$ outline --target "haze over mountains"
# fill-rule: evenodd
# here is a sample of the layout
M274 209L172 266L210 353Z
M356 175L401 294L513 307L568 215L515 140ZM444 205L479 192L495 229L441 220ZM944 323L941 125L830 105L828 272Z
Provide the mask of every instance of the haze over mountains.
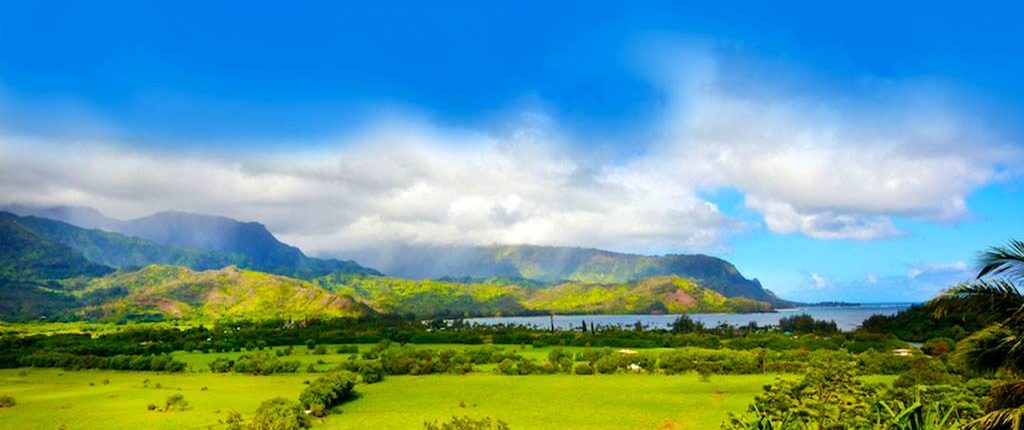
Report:
M381 313L419 316L508 315L538 313L633 313L762 311L789 304L761 286L757 280L746 279L732 264L714 257L699 255L646 256L580 248L529 246L382 248L359 256L383 269L388 276L352 261L313 258L276 239L262 224L215 216L166 211L134 220L116 220L89 208L7 206L22 216L0 211L0 279L4 303L0 312L21 317L56 315L109 319L195 318L229 316L253 317L314 315L357 316Z
M74 227L107 231L150 241L136 244L143 246L157 244L172 247L170 252L191 253L198 251L209 251L190 258L211 261L194 264L177 260L172 257L148 261L124 262L107 262L113 267L140 266L148 264L180 264L197 269L218 268L231 264L276 274L305 278L310 278L337 272L375 274L380 272L360 266L354 262L331 259L320 259L308 257L298 248L280 242L262 224L254 222L242 222L225 217L169 211L131 220L120 220L107 217L95 209L69 206L35 207L20 205L11 205L2 208L12 213L62 221ZM81 235L96 235L96 233L77 232ZM48 230L68 229L66 225ZM36 224L48 224L37 220Z

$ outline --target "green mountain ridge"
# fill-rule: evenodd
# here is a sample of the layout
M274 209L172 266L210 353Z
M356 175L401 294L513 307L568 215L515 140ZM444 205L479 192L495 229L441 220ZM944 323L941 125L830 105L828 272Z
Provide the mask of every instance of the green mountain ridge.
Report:
M295 266L285 274L266 273L250 255L171 246L136 237L94 229L85 229L60 221L0 212L0 314L4 319L50 317L114 320L318 317L353 317L387 314L420 317L456 317L542 314L744 312L772 311L773 302L726 294L739 279L755 285L767 299L779 300L754 281L748 281L730 264L714 257L697 256L648 257L574 248L526 247L490 247L487 253L476 252L471 262L484 258L515 269L516 275L500 274L483 279L469 275L435 280L414 280L383 276L371 269L342 270L311 277L340 261L307 259L325 265L311 271ZM704 279L689 279L674 272L696 273ZM550 281L567 276L571 281ZM353 269L344 263L335 268Z
M520 278L548 284L555 284L567 281L594 284L620 284L651 277L673 275L696 280L702 285L729 297L742 297L767 302L779 307L792 304L763 287L757 279L747 279L729 262L713 256L673 254L660 256L620 253L596 249L584 248L524 245L391 247L345 253L345 258L354 258L379 269L390 276L413 279L457 279Z
M153 264L179 265L198 270L216 269L232 265L244 268L306 279L337 272L377 275L377 271L363 267L351 261L325 260L306 257L300 253L293 258L290 265L281 262L265 263L250 255L162 244L155 241L97 229L84 228L61 221L34 216L20 216L0 211L0 219L18 224L40 236L73 249L92 262L120 269L138 268Z

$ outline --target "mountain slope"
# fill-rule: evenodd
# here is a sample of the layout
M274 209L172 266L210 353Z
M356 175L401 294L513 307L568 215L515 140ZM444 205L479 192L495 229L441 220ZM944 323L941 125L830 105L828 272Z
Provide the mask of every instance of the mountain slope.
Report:
M600 284L623 283L654 276L677 276L696 280L702 285L729 297L744 297L783 306L789 304L762 287L758 280L745 278L731 263L721 259L704 255L679 255L649 256L580 248L519 245L512 246L456 247L402 247L374 249L347 254L347 258L355 258L380 269L392 276L415 279L458 278L466 277L477 278L507 277L554 283L565 281Z
M345 276L331 275L313 280L313 283L333 292L354 297L381 313L404 315L410 314L420 317L444 316L451 317L509 315L520 315L528 312L522 303L526 296L526 290L516 285L505 285L453 282L430 280L409 280L386 277L366 276Z
M38 235L22 224L14 217L0 214L0 315L5 319L20 319L59 314L65 309L75 306L75 300L63 292L63 280L99 276L112 272L111 268L91 262L67 246L52 241Z
M18 218L10 214L0 213L0 278L9 280L30 281L56 280L84 276L101 276L112 271L110 268L90 261L69 247L39 235L20 222Z
M165 264L186 266L198 270L224 267L229 265L252 266L251 259L240 254L229 254L163 245L144 239L93 229L85 229L60 221L32 216L19 217L5 212L0 212L0 218L16 220L19 224L29 229L34 233L48 240L60 243L74 250L90 261L116 268L136 268L154 264Z
M253 222L243 222L223 217L177 212L162 212L149 216L132 220L119 220L106 217L93 209L77 207L37 207L10 205L5 208L21 215L35 215L47 217L89 229L97 229L143 239L152 243L189 251L187 255L165 256L158 258L139 258L132 264L114 264L119 267L136 267L146 264L180 264L199 269L223 267L230 264L271 273L308 279L336 272L376 275L380 273L351 261L341 261L333 259L320 259L308 257L299 249L280 242L261 224ZM83 252L90 256L89 249L102 250L102 246L95 247L82 246ZM165 251L148 250L148 255L155 255ZM91 238L95 243L102 238Z
M104 319L150 319L154 318L211 319L229 317L252 319L320 317L359 317L373 314L370 309L349 297L334 294L303 280L230 267L217 270L195 271L181 267L153 265L136 271L118 273L94 280L75 294L87 306L78 312L81 316Z
M692 281L675 276L652 277L621 284L596 284L568 283L547 287L525 287L513 284L493 284L453 282L434 280L412 280L383 277L351 276L330 276L313 280L314 284L335 292L356 298L379 312L403 315L410 314L420 317L444 316L451 317L540 314L554 313L567 314L592 314L596 313L619 314L718 312L765 312L773 310L770 304L745 298L727 298Z

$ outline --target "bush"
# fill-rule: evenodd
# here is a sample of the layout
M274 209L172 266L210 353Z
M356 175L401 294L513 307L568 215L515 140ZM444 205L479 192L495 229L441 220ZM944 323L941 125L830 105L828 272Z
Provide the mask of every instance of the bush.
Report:
M265 352L257 352L259 353L248 354L240 356L234 364L233 370L238 373L247 373L255 375L267 375L277 373L295 373L301 365L300 361L288 360L282 360Z
M921 348L922 352L930 356L937 357L953 351L956 342L948 338L933 338L924 343Z
M263 402L256 411L248 427L251 430L298 430L307 428L309 423L302 408L299 403L294 402L282 397L277 397Z
M5 408L15 406L16 404L14 397L7 395L4 395L0 396L0 408Z
M593 367L588 363L582 363L576 365L574 369L574 373L578 375L591 375L595 372Z
M356 382L356 377L353 373L346 371L331 372L314 381L300 394L299 401L301 406L310 411L313 415L321 417L326 415L329 409L354 397L354 389Z
M229 372L233 370L235 364L234 360L231 360L227 358L222 357L218 358L209 364L210 372L217 373L225 373Z
M493 421L489 418L474 419L467 416L461 418L452 416L451 420L444 422L424 423L424 430L511 430L507 424L500 420Z
M596 371L602 374L612 374L616 372L619 367L619 357L617 357L615 353L611 355L607 355L601 358L594 363L594 367Z
M945 365L938 360L924 357L916 360L912 363L910 370L902 374L893 382L893 386L899 388L911 387L918 385L958 385L962 382L959 376L948 373Z
M188 409L188 402L184 398L182 394L178 393L168 397L165 402L164 411L171 411L175 410L182 411Z
M342 345L337 348L336 353L339 354L358 354L359 350L358 346L354 345Z

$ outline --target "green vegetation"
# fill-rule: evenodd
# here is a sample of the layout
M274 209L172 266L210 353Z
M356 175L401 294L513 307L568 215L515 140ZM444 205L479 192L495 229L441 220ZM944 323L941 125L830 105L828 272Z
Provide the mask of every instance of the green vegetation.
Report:
M424 430L510 430L509 426L501 420L493 421L488 417L476 419L466 416L462 417L452 417L449 421L430 423L424 423Z
M564 314L604 313L609 314L701 312L758 312L772 310L769 304L739 297L727 298L692 281L675 276L658 277L614 285L568 283L542 288L529 288L512 284L482 283L465 284L445 281L424 280L420 281L381 277L334 275L316 279L314 283L338 294L353 297L380 313L402 315L459 317L470 316L544 314L552 312Z
M956 353L958 361L971 370L983 374L1002 372L1003 380L990 390L990 396L986 404L986 414L970 424L979 429L1019 429L1024 427L1024 296L1020 289L1024 282L1024 241L1012 240L1005 246L992 248L982 255L982 267L975 281L956 286L944 296L936 300L936 306L940 315L953 312L959 312L988 316L983 321L994 321L986 328L971 335L958 344Z
M530 290L532 294L526 300L526 306L533 310L542 310L560 313L594 313L617 314L640 313L685 313L708 312L752 312L771 311L771 306L767 303L739 297L726 298L719 293L701 286L694 281L674 276L662 276L649 278L618 285L581 284L562 284L551 288Z
M355 317L369 314L368 309L350 298L333 294L302 280L231 267L218 270L196 272L185 268L170 266L150 266L137 271L118 273L91 281L83 288L73 294L85 303L99 303L83 307L77 314L85 317L110 320L133 319L170 319L179 318L213 320L227 317L249 318Z
M300 404L283 397L275 397L262 403L257 409L252 419L246 428L250 430L297 430L309 427L309 422L304 413Z
M506 246L401 248L381 250L379 255L369 252L363 260L394 276L419 279L445 277L478 279L494 278L525 279L552 284L568 281L589 284L622 284L650 277L675 276L694 280L703 286L728 297L744 297L778 306L790 304L763 288L758 281L744 278L732 264L718 258L704 255L678 255L650 256L618 253L594 249L522 245Z

